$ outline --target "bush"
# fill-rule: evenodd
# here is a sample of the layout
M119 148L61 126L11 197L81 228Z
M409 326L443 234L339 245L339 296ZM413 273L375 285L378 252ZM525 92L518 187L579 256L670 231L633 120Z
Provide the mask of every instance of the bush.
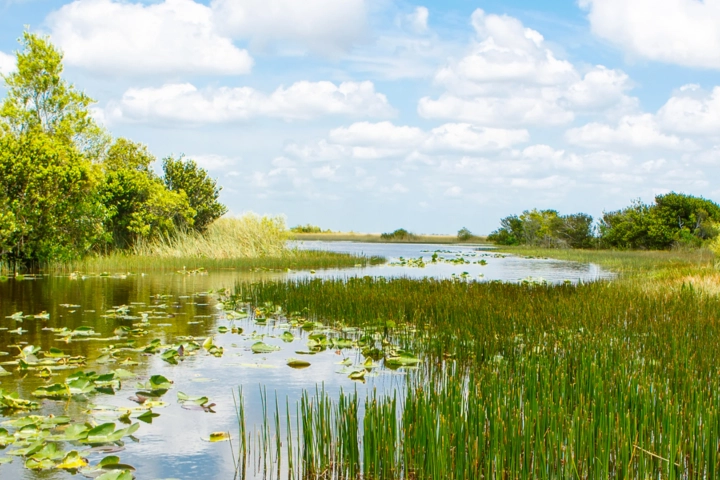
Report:
M415 234L411 233L404 229L402 228L396 230L391 233L381 233L381 239L389 241L407 241L414 240L418 237Z

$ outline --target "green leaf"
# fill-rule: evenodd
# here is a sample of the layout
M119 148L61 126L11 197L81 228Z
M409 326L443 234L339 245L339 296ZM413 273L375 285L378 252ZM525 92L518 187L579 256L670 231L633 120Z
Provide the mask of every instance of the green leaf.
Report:
M259 341L251 346L251 350L255 353L259 354L260 353L269 353L280 350L280 347L269 345L261 341Z

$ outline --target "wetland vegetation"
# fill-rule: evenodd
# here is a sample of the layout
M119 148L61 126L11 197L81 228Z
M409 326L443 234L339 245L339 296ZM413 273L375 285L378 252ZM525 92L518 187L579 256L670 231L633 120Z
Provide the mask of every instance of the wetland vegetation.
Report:
M520 244L498 252L432 249L389 262L387 272L430 271L441 266L454 271L447 277L408 278L367 268L383 258L286 248L289 233L280 217L224 218L217 184L190 159L166 157L162 177L150 170L155 158L139 143L110 137L89 117L90 98L62 81L62 55L44 38L25 33L16 71L5 78L9 93L0 110L0 266L46 266L45 272L0 277L0 472L4 477L62 479L82 475L102 480L188 476L196 478L508 479L605 478L711 479L720 471L720 276L717 263L719 207L709 200L673 193L605 215L595 231L590 216L535 210L505 218L492 238L499 243ZM509 258L541 272L552 264L537 257L598 264L619 274L587 281L546 281L537 277L509 283L469 273L509 265ZM399 229L370 239L398 244L440 240ZM662 251L621 251L539 248L601 246L666 249ZM336 235L306 224L294 235ZM447 241L477 240L465 227ZM313 268L341 269L320 279Z

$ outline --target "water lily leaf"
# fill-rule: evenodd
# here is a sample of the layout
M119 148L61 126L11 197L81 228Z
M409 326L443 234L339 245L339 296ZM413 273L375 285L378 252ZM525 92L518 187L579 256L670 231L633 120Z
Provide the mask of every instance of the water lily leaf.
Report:
M0 457L0 465L10 463L14 460L10 457Z
M1 428L0 429L0 448L4 448L12 444L15 440L14 436L9 433L7 429Z
M55 462L50 459L41 458L43 459L38 459L31 457L26 460L25 464L25 468L35 470L43 470L50 469L55 467Z
M117 369L112 372L114 373L116 378L123 380L127 379L134 378L136 375L131 372L127 370L121 369Z
M203 440L210 442L218 442L229 441L231 437L230 433L228 432L212 432L208 438L203 438Z
M223 334L228 332L229 328L225 326L221 326L219 327L218 328L218 333Z
M349 374L349 378L353 380L364 381L366 373L366 370L358 370L354 371Z
M104 423L92 429L88 432L87 441L90 443L104 443L104 439L108 436L115 432L115 423ZM95 440L101 440L96 442Z
M65 384L57 383L51 385L39 387L39 388L32 392L32 395L39 398L62 398L70 396L70 393L68 388Z
M166 390L172 387L173 382L161 375L154 375L150 377L148 383L151 390L155 390L164 389Z
M204 405L209 401L208 397L204 396L200 396L192 397L187 395L182 392L178 392L177 395L179 401L184 404Z
M55 466L59 469L74 470L88 465L87 460L81 456L79 452L74 450L67 453L60 463Z
M26 447L17 449L8 452L8 455L21 456L28 456L32 455L40 450L45 446L45 442L41 441L36 442L32 443Z
M104 458L98 463L97 467L103 468L107 466L114 465L116 465L120 463L120 457L118 456L109 456Z
M308 362L303 360L297 359L290 359L287 361L287 365L292 368L299 369L306 368L312 365Z
M36 402L19 398L17 391L8 395L0 394L0 407L7 408L13 410L34 410L39 408L39 404ZM0 389L0 393L2 392Z
M96 480L133 480L133 476L130 470L119 470L117 471L113 471L105 473L97 477Z
M422 361L417 357L408 352L401 350L397 350L393 352L389 352L385 359L385 363L390 366L399 366L416 365Z
M291 332L287 331L283 333L282 334L280 337L284 342L291 342L294 340L294 336Z
M153 418L159 417L161 415L160 414L152 412L152 410L149 410L136 417L137 419L146 423L152 423Z
M280 347L269 345L261 341L255 343L251 346L251 350L255 353L269 353L280 350Z

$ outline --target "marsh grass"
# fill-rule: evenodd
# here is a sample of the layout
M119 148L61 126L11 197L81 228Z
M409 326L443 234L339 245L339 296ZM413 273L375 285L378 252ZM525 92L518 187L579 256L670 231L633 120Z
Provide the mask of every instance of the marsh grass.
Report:
M46 270L64 272L137 272L156 270L167 270L182 271L199 269L278 270L324 269L383 263L384 259L377 257L369 258L330 252L311 251L287 248L288 233L282 217L267 217L249 213L239 217L224 217L214 222L203 235L194 231L176 233L149 243L140 242L132 252L119 252L106 255L87 256L83 259L49 265Z
M136 245L134 252L137 256L170 258L202 258L225 259L276 257L284 254L289 233L282 217L269 217L248 213L238 217L223 217L212 223L204 233L194 231L178 232L150 243L142 242Z
M300 464L297 478L515 479L598 478L716 479L720 468L720 298L683 280L690 271L712 283L711 262L701 253L644 254L604 260L632 273L616 281L574 285L533 285L434 280L380 279L316 280L239 285L237 290L257 304L270 301L291 312L306 309L310 317L329 324L384 330L387 340L422 355L423 367L409 374L405 387L396 394L369 395L357 417L357 429L344 427L343 415L322 412L353 411L345 400L325 399L321 410L305 408L298 413L304 432L295 440L295 448L314 452ZM359 452L348 457L362 459L356 471L338 467L330 456L321 452L359 444Z

